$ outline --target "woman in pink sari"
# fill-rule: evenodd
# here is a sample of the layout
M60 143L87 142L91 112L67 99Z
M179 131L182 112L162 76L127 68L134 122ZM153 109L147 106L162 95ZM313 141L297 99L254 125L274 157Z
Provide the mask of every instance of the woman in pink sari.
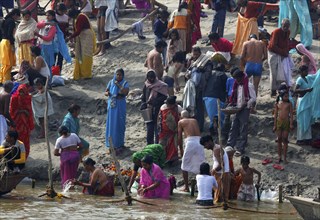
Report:
M148 155L141 159L142 168L140 176L140 183L139 187L138 192L139 195L144 197L145 198L157 198L168 199L170 195L170 184L163 172L159 166L153 163L153 159L152 156Z

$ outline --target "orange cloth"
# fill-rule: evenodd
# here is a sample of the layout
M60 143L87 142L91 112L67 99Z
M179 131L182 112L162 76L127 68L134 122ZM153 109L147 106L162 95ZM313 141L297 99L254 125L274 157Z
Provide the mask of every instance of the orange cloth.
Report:
M173 11L170 17L168 24L168 28L171 29L187 29L187 19L188 11L185 9L181 9L180 13L178 10Z
M215 192L214 197L214 203L216 203L223 202L225 197L225 201L227 202L229 197L230 187L230 174L229 172L227 173L223 173L222 178L220 173L217 173L214 175L216 179L218 184L218 188Z
M237 194L239 189L242 182L242 176L240 175L236 176L235 176L231 178L230 182L230 186L229 199L234 200L232 199L237 199Z
M233 46L232 53L238 55L240 55L242 51L243 43L247 41L250 35L251 34L255 34L259 37L257 20L256 18L252 18L248 19L244 17L239 13L238 14L237 26L236 31L236 37Z

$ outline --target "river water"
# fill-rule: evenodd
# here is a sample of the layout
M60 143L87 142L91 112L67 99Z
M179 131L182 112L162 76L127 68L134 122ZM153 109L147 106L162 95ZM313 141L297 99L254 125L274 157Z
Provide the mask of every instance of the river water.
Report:
M255 219L272 220L277 219L286 220L301 219L291 204L286 202L282 204L272 202L236 203L231 201L230 206L262 212L282 213L280 214L267 214L256 212L241 211L230 209L225 211L221 208L217 208L205 209L194 204L196 197L191 197L187 194L175 193L170 200L143 200L153 204L154 206L143 204L133 201L133 205L129 206L124 202L113 203L109 201L113 199L120 200L123 194L120 188L116 188L116 196L112 198L84 195L82 194L80 188L75 191L65 193L72 199L50 199L43 197L39 198L38 195L41 195L45 189L45 183L37 183L33 190L30 183L25 182L18 185L16 189L9 194L0 197L0 219L96 219L190 219L244 219L242 220ZM56 191L60 188L57 184Z

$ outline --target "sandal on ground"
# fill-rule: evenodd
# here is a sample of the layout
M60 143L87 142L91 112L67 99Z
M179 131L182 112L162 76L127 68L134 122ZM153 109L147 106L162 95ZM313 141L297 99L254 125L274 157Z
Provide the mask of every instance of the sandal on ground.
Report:
M272 163L272 159L268 158L267 158L262 161L262 165L266 165L270 163Z
M283 171L284 169L281 165L277 164L275 164L274 163L273 168L278 170Z

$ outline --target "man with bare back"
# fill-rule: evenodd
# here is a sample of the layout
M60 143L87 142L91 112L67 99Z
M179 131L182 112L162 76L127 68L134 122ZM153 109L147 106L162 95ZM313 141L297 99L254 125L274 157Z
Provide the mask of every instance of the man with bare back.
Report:
M10 126L14 126L14 123L10 116L9 110L10 104L10 100L11 96L10 93L13 87L13 83L10 81L6 81L4 84L4 89L0 94L0 138L0 144L4 140L8 129L8 125Z
M204 150L200 143L200 131L199 126L197 120L193 118L189 118L189 113L185 110L181 112L181 119L178 123L178 144L182 158L182 162L181 166L185 187L182 191L189 192L188 173L189 172L196 174L198 174L200 170L200 165L205 161L205 157ZM184 133L185 150L183 150L182 137L182 133Z

